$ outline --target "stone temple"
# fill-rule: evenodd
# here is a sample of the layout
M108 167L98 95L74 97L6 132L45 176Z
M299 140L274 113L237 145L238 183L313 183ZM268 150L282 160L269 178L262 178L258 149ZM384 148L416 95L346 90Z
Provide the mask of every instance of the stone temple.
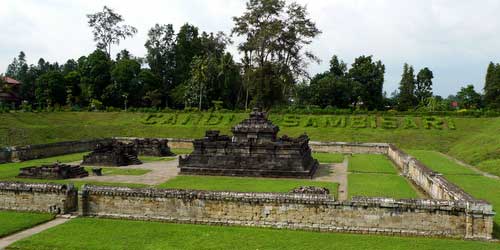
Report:
M179 158L180 174L205 175L246 176L292 178L312 178L318 166L318 161L312 158L308 135L302 135L296 139L285 136L278 138L277 134L280 128L267 119L267 114L255 108L251 113L249 118L244 120L232 128L233 136L220 135L218 131L206 131L206 138L193 140L194 149L191 155Z
M118 166L137 165L142 163L138 158L138 154L133 143L125 143L118 141L111 141L113 142L102 143L98 143L93 151L89 154L84 156L83 160L82 165L99 166Z

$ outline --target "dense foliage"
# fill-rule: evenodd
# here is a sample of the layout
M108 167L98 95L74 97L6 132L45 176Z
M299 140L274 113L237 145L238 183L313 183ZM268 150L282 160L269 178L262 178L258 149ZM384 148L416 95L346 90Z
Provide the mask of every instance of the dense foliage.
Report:
M404 65L399 89L389 97L383 91L385 67L382 62L368 55L360 55L349 65L336 56L332 56L329 70L311 77L307 74L306 67L310 62L318 62L318 58L308 51L307 47L321 32L309 16L306 6L281 0L249 0L245 11L239 16L233 17L234 25L230 35L242 39L238 46L242 61L236 61L227 48L232 43L231 37L221 32L213 33L202 31L187 22L177 32L171 24L155 24L148 32L148 38L145 43L146 55L137 57L124 50L111 57L111 48L122 40L134 35L138 30L132 26L123 24L124 17L105 6L101 11L87 16L97 48L94 52L76 59L71 59L63 64L47 62L41 57L36 64L28 64L25 53L21 51L8 67L5 75L22 82L18 93L23 103L12 103L24 110L52 110L62 108L71 110L166 109L247 109L255 105L276 109L289 108L312 110L324 109L324 114L338 109L354 111L394 110L414 112L458 111L464 109L481 110L482 113L500 109L500 64L490 63L485 80L484 95L475 91L472 85L465 86L455 95L444 98L432 94L434 73L426 67L417 72L408 64ZM0 84L3 92L10 87L6 84ZM0 101L0 110L5 110L7 106Z

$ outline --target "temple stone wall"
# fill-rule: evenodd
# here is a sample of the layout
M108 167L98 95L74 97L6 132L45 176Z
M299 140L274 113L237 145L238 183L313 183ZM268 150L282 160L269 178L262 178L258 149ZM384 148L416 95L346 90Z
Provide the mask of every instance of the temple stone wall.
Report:
M282 228L321 231L362 233L367 234L410 235L419 236L435 236L457 238L491 239L493 217L491 207L475 206L470 207L466 202L460 201L426 200L396 200L388 198L356 198L350 201L335 201L327 195L295 194L218 192L180 190L140 189L89 186L84 186L80 197L81 215L111 218L119 218L187 223L197 223L215 225L231 225Z
M77 189L72 186L57 184L37 184L13 182L0 182L0 210L24 211L37 212L48 212L58 214L64 214L77 210Z
M336 153L353 154L387 154L387 149L388 151L389 144L383 143L358 143L336 142L323 142L311 141L309 145L314 152Z
M9 147L0 149L0 163L5 162L12 162L23 161L42 158L50 157L60 155L90 151L94 148L97 143L101 143L111 141L111 139L93 139L95 140L90 140L70 141L53 143L22 146Z

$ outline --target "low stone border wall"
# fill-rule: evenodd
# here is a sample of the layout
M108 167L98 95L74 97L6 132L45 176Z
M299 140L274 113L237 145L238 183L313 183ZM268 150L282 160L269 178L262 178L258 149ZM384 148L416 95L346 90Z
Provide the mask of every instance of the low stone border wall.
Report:
M78 203L77 194L77 189L71 185L53 184L41 184L12 182L0 182L0 210L24 211L39 212L48 212L58 214L64 214L78 210L77 209Z
M413 157L407 154L395 146L390 144L387 156L395 163L395 164L400 170L404 176L410 180L429 195L431 197L435 199L452 200L461 200L473 202L478 202L473 197L461 189L444 178L441 174L434 171Z
M0 163L11 162L23 161L35 159L55 156L60 155L90 151L94 148L97 143L101 143L111 140L109 139L95 139L89 140L72 141L43 144L32 145L24 146L17 146L0 149Z
M387 154L389 146L389 144L383 143L358 143L336 142L321 142L311 141L309 144L314 152L338 153L349 154Z
M348 232L368 234L377 234L450 237L457 238L490 239L493 224L491 207L473 206L466 202L460 201L425 200L397 200L386 198L356 198L350 201L335 201L327 195L259 193L217 192L181 190L141 189L90 186L85 185L80 195L81 214L87 216L162 221L181 223L197 223L213 225L234 225L339 232Z

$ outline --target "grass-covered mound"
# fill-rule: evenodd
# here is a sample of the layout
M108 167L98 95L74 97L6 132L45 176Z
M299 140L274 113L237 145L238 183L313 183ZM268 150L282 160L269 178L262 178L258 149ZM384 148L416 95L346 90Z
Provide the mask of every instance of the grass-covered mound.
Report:
M297 136L305 132L314 140L323 141L370 142L387 142L394 143L403 148L432 150L444 152L474 165L479 165L483 161L500 159L500 118L422 117L380 117L363 115L359 116L299 115L270 114L270 119L281 127L281 134ZM119 136L192 138L203 137L206 129L217 129L229 135L229 128L249 115L244 113L192 113L166 114L131 113L119 112L115 113L85 112L55 112L53 113L10 113L0 114L0 146L35 144L102 137Z
M22 212L4 211L0 211L0 238L14 233L34 226L53 219L54 215L49 214L45 213L32 213Z
M384 155L360 154L356 154L349 158L349 162L348 169L349 173L348 178L348 193L350 198L355 196L378 197L407 198L418 198L419 196L415 189L404 177L400 176L396 168L388 158Z
M499 249L500 245L496 243L429 238L405 237L327 233L242 227L227 227L135 221L82 218L78 218L13 244L7 249L26 250L54 250L87 249L100 250L145 249L153 250L168 249L295 249L332 249L355 250L361 249L382 250L423 250L446 249L460 250L464 249L487 250Z

